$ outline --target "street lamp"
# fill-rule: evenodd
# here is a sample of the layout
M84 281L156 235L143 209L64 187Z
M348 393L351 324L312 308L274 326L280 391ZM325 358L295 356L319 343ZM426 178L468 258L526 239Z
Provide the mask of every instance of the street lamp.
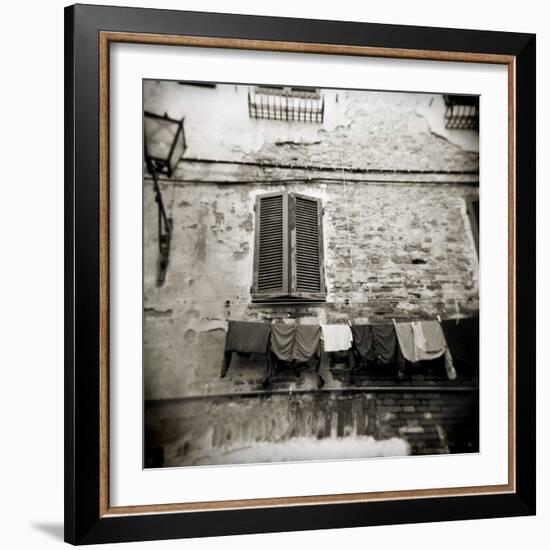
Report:
M186 149L186 144L183 123L183 118L180 120L169 118L167 114L163 116L144 111L144 152L147 169L153 180L155 197L158 207L158 218L159 268L157 281L160 286L164 283L168 266L172 228L172 220L167 215L164 205L158 179L159 174L171 177L178 163Z

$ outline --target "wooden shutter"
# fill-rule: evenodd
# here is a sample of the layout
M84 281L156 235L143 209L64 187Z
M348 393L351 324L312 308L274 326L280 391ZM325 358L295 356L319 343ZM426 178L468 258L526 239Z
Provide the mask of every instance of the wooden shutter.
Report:
M323 254L322 207L320 199L297 194L292 194L289 201L289 208L291 243L291 292L294 297L306 299L324 299L326 294L324 277Z
M256 198L256 221L253 289L253 298L258 300L281 297L288 294L289 290L288 263L288 195L283 192L279 192L261 195Z

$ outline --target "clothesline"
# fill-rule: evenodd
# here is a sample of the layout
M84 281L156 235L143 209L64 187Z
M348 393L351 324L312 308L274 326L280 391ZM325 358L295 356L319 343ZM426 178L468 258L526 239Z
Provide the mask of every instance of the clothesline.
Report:
M470 356L470 349L476 353L475 339L478 339L479 321L478 316L468 318L463 318L463 324L455 324L453 318L442 322L440 317L436 320L426 320L379 324L354 324L350 322L337 324L303 324L276 322L271 323L259 322L229 321L225 352L252 353L273 354L282 361L298 363L307 361L316 355L319 359L322 353L347 352L352 365L354 353L368 361L375 361L381 364L397 363L402 368L405 360L415 363L444 357L447 375L450 380L457 378L452 356L456 353L462 358ZM226 357L226 364L229 365L230 357ZM465 347L464 340L470 340ZM227 368L222 371L224 376Z
M298 324L304 326L319 326L326 325L326 326L347 324L349 326L375 325L380 326L403 323L420 322L433 320L441 323L444 321L460 321L479 317L477 313L442 318L439 314L432 318L422 317L424 318L405 318L398 318L398 320L392 317L391 320L386 321L382 320L370 321L368 317L359 317L360 322L352 322L351 320L326 323L315 322L295 323L300 318L279 318L267 320L257 320L243 321L239 319L227 319L226 322L237 322L266 323L273 324L277 323L286 324Z

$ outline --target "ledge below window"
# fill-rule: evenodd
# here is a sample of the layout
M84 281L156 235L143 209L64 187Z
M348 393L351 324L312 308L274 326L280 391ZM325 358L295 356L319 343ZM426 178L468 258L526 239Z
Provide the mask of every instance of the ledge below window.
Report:
M291 295L287 294L252 294L252 305L283 305L287 306L298 305L323 305L326 301L326 293L312 293L298 292Z

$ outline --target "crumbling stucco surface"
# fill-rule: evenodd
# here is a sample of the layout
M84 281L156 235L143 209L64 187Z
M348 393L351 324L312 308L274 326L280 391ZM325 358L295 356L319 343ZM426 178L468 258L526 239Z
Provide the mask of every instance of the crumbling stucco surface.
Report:
M206 399L149 403L146 413L146 427L150 449L163 447L163 466L170 466L264 462L358 458L415 454L438 454L451 452L474 452L478 450L477 433L470 424L475 415L476 402L470 393L445 395L433 392L340 393L324 392L288 395L268 394L237 400L225 397Z
M322 128L317 131L320 141L307 146L295 144L266 143L260 151L250 152L246 158L263 161L274 160L283 164L301 164L305 161L311 165L378 170L446 171L477 172L479 168L479 155L477 151L463 148L432 132L429 122L419 109L426 100L423 94L405 94L401 93L344 91L339 94L346 106L345 121L330 131Z
M174 229L168 273L163 287L156 286L156 264L158 258L153 194L148 181L145 190L145 332L144 353L146 399L185 397L231 390L227 380L219 380L225 335L225 321L229 319L254 320L296 316L327 322L360 318L379 319L402 319L453 315L458 307L464 313L478 310L477 258L465 213L465 198L476 193L478 189L470 185L363 183L347 184L339 181L330 183L255 184L170 184L175 190L171 213ZM324 208L324 236L327 303L316 307L260 306L251 302L254 243L254 202L257 194L282 189L308 194L322 199Z
M354 90L323 90L325 102L325 116L322 124L278 121L249 118L247 100L248 86L218 85L215 89L187 86L172 82L150 80L144 83L144 109L159 114L167 113L172 118L185 118L185 128L188 148L184 157L238 162L244 160L270 160L281 163L302 164L306 159L311 164L387 170L441 170L478 171L479 163L475 133L467 131L449 131L442 137L432 132L430 114L443 101L441 94L414 94L398 92L365 92Z
M225 460L246 461L253 445L261 445L255 456L261 460L270 449L274 456L299 459L297 447L269 448L273 439L290 442L300 438L336 440L356 436L371 438L366 455L379 453L385 441L397 441L413 454L477 450L477 432L466 433L465 426L477 426L477 377L471 373L458 373L457 390L451 391L441 368L426 376L419 371L403 382L392 371L366 381L376 386L402 385L402 391L355 389L349 397L341 393L349 389L349 382L324 361L322 371L327 384L320 394L312 370L297 379L292 375L279 377L269 389L262 388L265 364L261 358L235 356L225 379L220 378L227 320L265 320L290 317L309 322L404 320L473 313L479 310L478 259L466 210L466 199L479 197L479 155L468 137L450 140L434 133L422 102L427 98L414 94L325 90L326 117L323 125L251 119L247 116L247 86L220 86L208 89L154 81L146 83L145 109L184 118L188 148L172 179L161 178L161 188L173 226L170 259L165 284L157 286L158 251L156 206L150 177L144 177L144 329L143 360L146 409L146 453L161 446L165 465L209 464ZM325 304L293 306L252 304L251 299L255 228L254 205L258 194L283 190L309 195L322 199L327 300ZM331 446L313 446L311 459L329 457Z

